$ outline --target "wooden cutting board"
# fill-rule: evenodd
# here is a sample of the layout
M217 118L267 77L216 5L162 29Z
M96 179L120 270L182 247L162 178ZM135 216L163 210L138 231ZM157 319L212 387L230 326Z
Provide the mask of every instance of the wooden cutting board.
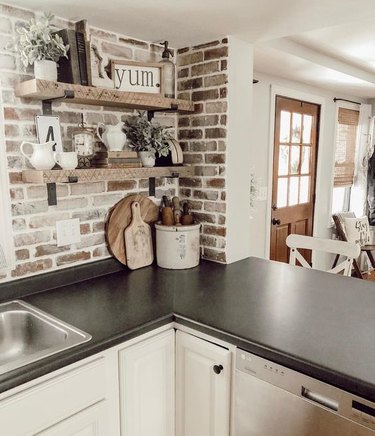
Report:
M124 240L124 231L131 221L131 204L136 200L140 205L140 213L143 220L147 223L152 224L159 220L159 208L151 199L139 194L133 194L124 198L114 205L109 212L105 227L106 242L110 253L119 260L122 264L126 265L126 254Z
M131 206L132 214L132 220L129 226L124 230L124 235L126 254L126 259L128 267L133 270L147 266L152 263L154 258L153 251L151 229L149 225L142 220L140 212L140 204L137 202L133 202Z

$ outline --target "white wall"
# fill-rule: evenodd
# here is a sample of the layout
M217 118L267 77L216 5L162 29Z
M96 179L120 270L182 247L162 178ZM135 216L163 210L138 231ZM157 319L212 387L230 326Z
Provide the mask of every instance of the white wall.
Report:
M0 246L3 251L0 255L0 278L4 270L8 270L13 266L14 260L14 251L12 235L11 218L10 195L8 179L4 128L4 120L2 98L2 87L0 82L0 200ZM6 268L1 261L5 256Z
M251 133L251 153L252 159L251 164L256 177L260 180L260 186L267 187L268 199L261 201L256 201L252 214L253 218L250 223L250 255L269 258L269 237L270 227L269 216L270 200L272 187L269 181L272 176L270 172L273 146L273 138L271 139L270 125L272 121L270 112L272 104L271 97L271 87L282 87L290 90L290 93L285 95L295 96L299 93L312 95L318 101L322 101L323 111L321 121L321 136L319 140L314 231L314 235L321 237L330 237L331 233L329 226L331 211L331 198L333 175L334 153L334 140L336 105L333 101L333 97L344 98L361 102L367 101L353 96L338 94L330 91L287 80L262 73L254 72L254 78L259 80L259 83L255 84L253 90L253 119Z
M250 205L249 201L250 187L250 171L252 158L251 154L252 104L253 46L248 43L234 37L229 37L228 72L228 95L227 156L226 179L227 201L227 262L230 263L245 258L249 256L250 224Z

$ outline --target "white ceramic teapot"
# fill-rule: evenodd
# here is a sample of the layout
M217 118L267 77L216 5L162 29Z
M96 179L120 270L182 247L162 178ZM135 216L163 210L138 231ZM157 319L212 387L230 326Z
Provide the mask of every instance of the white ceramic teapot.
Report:
M40 144L28 142L23 142L20 147L21 152L30 162L33 167L38 170L48 170L52 169L55 165L53 146L55 145L55 141L50 141L45 143ZM31 155L27 154L24 150L25 145L31 146L33 150Z
M126 135L122 129L124 123L120 122L116 125L107 125L107 126L102 123L98 123L97 130L97 134L101 141L102 141L109 151L119 151L123 150L123 148L126 142ZM104 130L101 136L100 129Z

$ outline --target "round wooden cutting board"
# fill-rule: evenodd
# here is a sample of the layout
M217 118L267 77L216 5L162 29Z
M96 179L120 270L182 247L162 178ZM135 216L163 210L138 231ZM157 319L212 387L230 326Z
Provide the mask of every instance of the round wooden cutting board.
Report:
M139 194L133 194L126 197L115 204L109 212L105 227L106 240L110 253L119 260L122 264L126 265L126 253L124 241L124 231L126 227L128 227L131 221L131 204L136 200L140 205L140 211L143 221L149 224L156 222L159 218L159 208L151 199Z

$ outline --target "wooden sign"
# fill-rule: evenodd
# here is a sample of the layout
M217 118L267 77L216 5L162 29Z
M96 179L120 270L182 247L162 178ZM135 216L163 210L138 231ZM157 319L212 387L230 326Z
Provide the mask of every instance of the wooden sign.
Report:
M111 65L112 69L112 79L114 82L115 89L123 91L151 94L158 94L162 95L162 65L155 63L144 63L129 61L112 61Z

